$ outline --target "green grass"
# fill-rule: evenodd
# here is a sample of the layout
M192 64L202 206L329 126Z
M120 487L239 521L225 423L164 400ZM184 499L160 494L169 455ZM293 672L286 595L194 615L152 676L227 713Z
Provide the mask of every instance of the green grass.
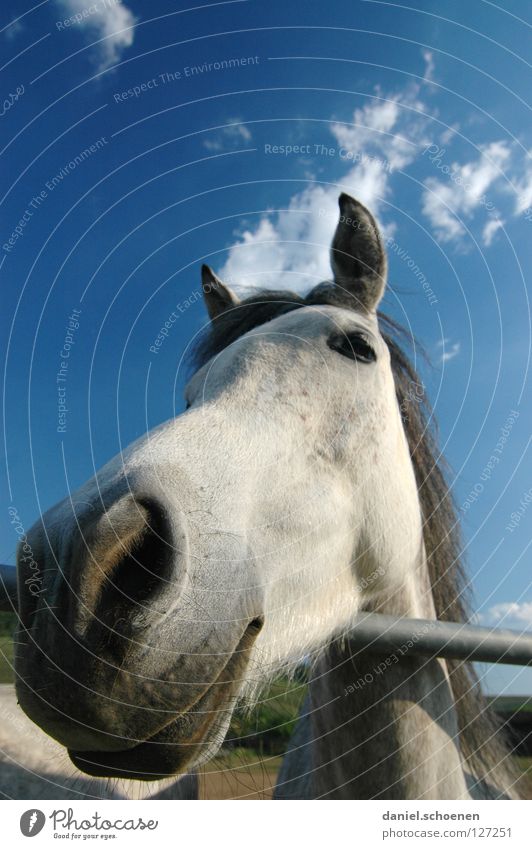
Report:
M256 751L261 755L274 755L283 753L294 729L302 702L306 691L306 684L299 681L291 681L286 678L278 678L261 697L256 706L251 710L240 709L234 714L226 740L226 747L249 748Z
M12 636L16 627L17 619L16 614L0 612L0 684L14 683L14 675L11 666L13 662L13 649Z
M8 636L0 636L0 684L14 683L14 677L11 666L13 662L13 644L12 639Z

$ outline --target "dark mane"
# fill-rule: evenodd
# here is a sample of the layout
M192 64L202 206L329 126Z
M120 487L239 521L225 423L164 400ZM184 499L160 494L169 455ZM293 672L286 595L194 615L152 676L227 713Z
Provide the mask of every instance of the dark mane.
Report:
M454 501L446 480L446 466L437 445L433 414L421 380L401 346L409 337L401 327L384 314L378 314L381 331L390 351L397 399L415 473L423 518L424 539L437 619L458 622L467 622L470 616L470 587L462 565L463 548L459 521ZM519 768L509 759L510 752L499 729L499 724L482 693L477 675L472 664L448 660L447 665L456 706L462 754L470 772L475 779L487 785L496 785L496 777L513 786L522 777ZM333 288L319 286L304 297L288 291L263 291L241 302L237 308L226 311L215 320L192 352L191 365L195 371L237 339L253 329L297 308L310 305L347 306L338 299Z
M446 480L446 463L438 448L433 414L421 380L397 341L396 326L386 316L379 316L384 337L390 350L397 398L409 447L418 489L423 520L423 530L429 573L437 619L455 622L466 622L470 619L471 588L463 566L463 546L460 523L453 497ZM472 664L454 660L446 661L456 706L462 754L474 777L488 785L497 783L489 777L495 773L512 785L522 778L519 768L509 757L511 752L500 729L500 722L492 712L482 692L477 674ZM419 395L419 386L424 390Z

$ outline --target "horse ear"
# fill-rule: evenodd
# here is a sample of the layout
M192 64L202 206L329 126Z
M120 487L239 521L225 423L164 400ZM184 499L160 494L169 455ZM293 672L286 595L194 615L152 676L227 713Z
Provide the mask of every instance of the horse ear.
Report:
M335 283L346 293L355 299L354 307L369 312L375 310L383 295L386 281L387 261L380 232L373 216L362 204L343 192L339 197L340 217L331 247L330 257Z
M206 307L211 321L220 315L227 309L234 307L240 303L238 297L233 293L229 287L225 286L209 266L203 265L201 270L202 278L202 285Z

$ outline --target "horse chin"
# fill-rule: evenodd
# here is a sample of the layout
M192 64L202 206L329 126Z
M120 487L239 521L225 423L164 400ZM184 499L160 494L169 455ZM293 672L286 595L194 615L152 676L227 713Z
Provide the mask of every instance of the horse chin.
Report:
M69 758L79 770L93 777L111 777L150 781L167 778L191 769L213 756L222 744L233 710L241 689L252 647L262 627L262 620L254 620L247 628L230 659L213 683L196 703L185 713L175 717L153 736L128 749L109 751L79 751L68 749Z

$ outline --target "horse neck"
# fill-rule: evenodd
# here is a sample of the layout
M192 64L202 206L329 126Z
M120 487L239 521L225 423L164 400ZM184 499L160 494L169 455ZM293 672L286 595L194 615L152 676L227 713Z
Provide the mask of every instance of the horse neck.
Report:
M310 687L312 734L312 757L313 795L333 798L442 799L469 798L462 767L455 705L445 663L441 660L412 657L407 644L397 653L386 655L371 651L360 651L348 636L331 643L316 664ZM411 577L410 583L393 593L392 597L365 605L368 611L432 619L436 618L424 555L408 573Z

